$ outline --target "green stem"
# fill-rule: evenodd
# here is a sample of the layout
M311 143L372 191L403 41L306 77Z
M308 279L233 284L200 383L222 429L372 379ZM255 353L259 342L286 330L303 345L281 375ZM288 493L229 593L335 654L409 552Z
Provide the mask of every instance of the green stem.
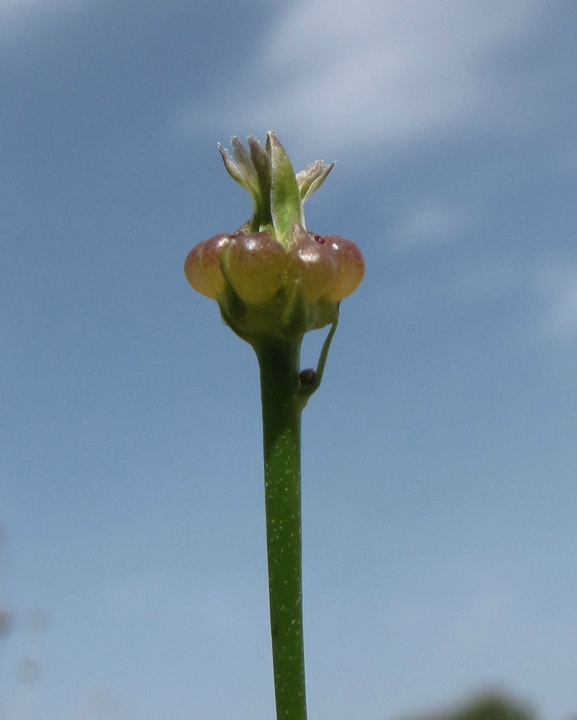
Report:
M306 720L305 680L302 605L301 484L301 414L303 406L299 373L300 341L284 341L267 338L254 346L259 361L262 400L266 519L271 631L277 720Z

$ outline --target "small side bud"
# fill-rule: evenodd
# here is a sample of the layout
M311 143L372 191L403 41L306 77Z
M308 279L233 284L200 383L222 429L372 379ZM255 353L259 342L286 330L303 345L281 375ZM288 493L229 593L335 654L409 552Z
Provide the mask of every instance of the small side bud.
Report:
M308 368L301 371L299 376L301 384L306 386L307 385L312 385L315 379L316 373L314 368Z

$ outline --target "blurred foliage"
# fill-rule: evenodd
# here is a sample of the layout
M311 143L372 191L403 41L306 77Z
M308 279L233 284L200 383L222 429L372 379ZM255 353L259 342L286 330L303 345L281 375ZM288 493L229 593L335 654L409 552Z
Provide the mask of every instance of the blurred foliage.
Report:
M527 706L498 693L490 693L478 696L446 712L440 712L414 718L414 720L535 720L535 715Z

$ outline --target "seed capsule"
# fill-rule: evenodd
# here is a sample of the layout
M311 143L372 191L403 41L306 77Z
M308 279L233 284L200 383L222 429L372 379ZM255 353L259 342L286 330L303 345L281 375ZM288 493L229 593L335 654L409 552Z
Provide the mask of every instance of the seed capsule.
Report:
M337 259L338 265L338 269L334 280L325 297L330 301L334 302L339 301L352 294L360 284L364 276L365 270L365 264L363 256L357 245L351 241L335 235L324 236L326 243L333 251Z
M303 297L306 302L314 302L324 295L333 284L337 275L337 265L334 254L321 236L306 232L301 229L298 233L295 241L288 254L287 263L287 273L289 282L298 283Z
M227 278L238 296L248 304L258 304L267 301L278 291L282 284L286 257L284 247L268 232L264 231L245 235L240 233L234 236L223 255L223 265Z
M184 269L187 280L196 291L212 299L218 299L225 290L225 281L220 264L220 260L223 249L230 241L232 236L228 234L219 234L207 240L200 243L191 250L186 259Z
M185 260L185 273L189 282L198 292L217 301L224 321L240 336L253 344L265 337L295 340L312 330L336 323L339 301L353 293L363 279L365 268L363 256L356 244L337 235L320 235L305 230L303 203L323 182L332 167L318 160L296 176L286 153L273 133L269 133L264 147L251 136L248 151L236 137L232 140L234 159L225 149L220 148L227 172L253 196L253 216L235 232L219 234L197 245ZM302 382L310 381L310 371L303 371Z

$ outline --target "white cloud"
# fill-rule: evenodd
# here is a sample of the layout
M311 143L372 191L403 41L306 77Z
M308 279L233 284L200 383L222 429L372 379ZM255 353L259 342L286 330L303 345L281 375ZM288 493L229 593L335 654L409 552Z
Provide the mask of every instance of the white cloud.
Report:
M531 298L532 309L518 316L516 330L519 338L532 345L536 342L558 350L565 346L572 347L577 339L577 263L573 260L542 260L536 264L530 261L522 262L504 254L490 258L478 258L467 264L462 264L445 274L425 282L392 285L387 288L386 305L392 315L406 316L420 314L423 308L431 305L500 297ZM399 249L410 249L408 242Z
M81 4L83 0L0 0L0 35L4 41L11 35L16 34L32 21L45 20L47 16L51 16L65 12L76 7Z
M102 720L105 718L108 720L135 720L139 715L136 708L132 702L112 694L104 689L90 689L78 708L73 715L73 720Z
M221 586L201 587L173 584L162 578L140 578L123 582L109 588L103 594L102 601L105 611L113 616L136 626L141 622L144 626L152 618L156 618L156 626L170 629L176 632L182 632L183 627L209 628L214 637L224 637L229 641L237 640L241 645L250 635L252 618L242 609L247 607L246 599L231 593L230 588Z
M541 270L538 280L539 286L545 296L545 308L541 320L543 329L549 337L558 340L568 340L574 338L577 334L577 264L555 262L548 265Z
M470 219L464 206L457 207L444 202L425 198L409 210L402 219L393 237L393 245L399 248L406 249L417 246L445 243L459 237L462 230L468 226Z
M542 0L438 0L433 3L428 0L355 0L296 0L285 7L256 52L252 67L247 70L245 84L227 97L225 106L220 100L194 114L194 125L219 118L224 129L263 131L274 127L281 137L305 137L317 151L338 146L362 147L375 140L393 145L414 142L415 138L435 134L465 122L510 121L500 103L506 95L491 64L497 53L529 32L548 5Z

